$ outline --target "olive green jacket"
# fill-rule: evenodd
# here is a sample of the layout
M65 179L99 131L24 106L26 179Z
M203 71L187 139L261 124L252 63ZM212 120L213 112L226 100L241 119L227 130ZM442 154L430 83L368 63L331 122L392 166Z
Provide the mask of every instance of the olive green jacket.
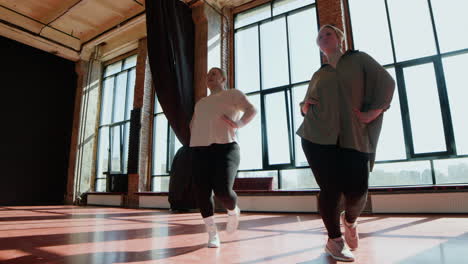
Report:
M369 124L361 123L353 111L355 109L365 112L374 109L380 109L387 110L390 106L395 87L395 82L391 76L382 66L366 53L354 50L350 50L342 55L335 68L326 63L317 71L313 75L304 99L300 104L301 108L305 100L310 99L318 100L318 104L311 105L302 123L297 132L300 137L317 144L338 144L342 147L354 149L361 152L370 153L370 170L372 170L375 159L376 148L382 125L383 113Z

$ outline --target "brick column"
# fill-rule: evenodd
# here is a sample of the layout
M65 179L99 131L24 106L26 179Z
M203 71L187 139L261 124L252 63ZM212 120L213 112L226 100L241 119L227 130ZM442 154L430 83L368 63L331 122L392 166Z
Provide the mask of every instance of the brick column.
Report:
M206 83L207 61L207 55L208 51L207 47L208 37L208 24L207 19L205 15L205 6L204 2L200 1L192 6L192 18L194 22L195 26L195 47L194 70L194 100L195 104L199 100L207 95Z
M234 40L234 29L233 25L234 23L232 9L230 8L223 8L222 12L223 12L222 22L221 51L221 65L224 70L225 68L228 78L227 83L227 87L231 87L235 88L234 85L234 44L233 46Z
M146 97L151 97L151 94L145 94L145 79L147 55L147 45L146 38L139 40L138 51L138 55L136 69L136 76L134 90L134 98L130 130L128 176L128 187L127 200L125 206L132 208L138 208L139 204L139 197L135 194L141 190L140 186L141 178L145 179L145 175L140 175L140 167L147 165L141 163L141 152L142 148L141 144L142 138L146 141L148 140L148 136L146 133L142 133L143 129L147 133L149 124L149 120L144 120L147 122L142 122L142 110L144 103ZM143 152L143 154L147 154L147 152Z
M344 47L349 48L353 46L349 44L351 44L352 40L349 19L346 14L347 12L347 5L346 0L316 0L317 6L319 21L320 26L327 24L331 24L337 27L343 31L345 35L345 40Z
M144 92L143 103L141 113L141 124L140 138L139 173L140 177L139 186L139 191L151 191L151 174L149 168L151 158L152 142L152 122L153 118L152 115L154 100L154 90L152 77L147 54L145 56L144 88ZM147 42L145 37L144 43L147 52Z

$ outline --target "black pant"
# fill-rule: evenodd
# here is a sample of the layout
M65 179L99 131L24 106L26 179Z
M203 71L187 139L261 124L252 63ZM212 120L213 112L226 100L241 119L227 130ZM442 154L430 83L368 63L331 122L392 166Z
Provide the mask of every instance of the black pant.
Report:
M325 145L315 144L302 138L302 146L306 157L316 180L320 188L319 201L319 210L323 221L328 232L329 238L336 238L341 236L340 225L340 201L342 194L345 198L344 208L346 212L345 216L348 222L355 222L358 217L364 209L366 203L368 190L369 166L369 154L357 151L352 149L342 148L336 145Z
M214 203L212 195L212 191L221 202L225 208L232 210L236 207L237 195L232 189L240 161L240 150L238 144L234 142L226 144L214 144L204 147L192 147L193 151L194 189L198 205L203 218L214 215Z

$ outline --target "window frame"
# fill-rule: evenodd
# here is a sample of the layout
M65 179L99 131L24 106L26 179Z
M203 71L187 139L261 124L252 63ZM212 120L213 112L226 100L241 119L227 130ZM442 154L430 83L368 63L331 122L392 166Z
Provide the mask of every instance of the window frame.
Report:
M133 66L124 69L125 63L126 60L134 56L138 56L137 50L118 56L102 64L103 70L99 80L100 84L99 107L99 111L97 123L98 125L97 129L98 133L97 138L96 157L94 179L94 189L97 193L98 183L100 181L106 181L107 186L107 176L111 174L123 174L128 172L124 169L126 166L125 161L128 162L128 158L123 158L125 148L124 144L127 144L127 150L129 143L129 139L125 140L126 125L130 130L130 119L125 119L128 115L129 107L133 102L129 102L129 93L135 88L135 84L131 85L129 84L131 71L136 71L137 63ZM118 76L125 72L126 74L125 101L124 112L124 120L120 121L114 122L114 104L116 95L115 91L117 86L117 80ZM106 124L101 124L101 120L103 115L104 91L104 84L106 80L114 77L112 88L113 91L112 96L112 110L110 114L110 122ZM102 135L100 130L107 127L108 131L108 155L108 167L107 171L103 172L103 175L98 175L99 162L100 152L101 152L100 145ZM120 152L120 171L112 171L112 150L113 136L112 129L116 127L120 127L120 134L123 135L121 138L119 153ZM107 66L121 61L120 69L118 72L105 76L105 70Z
M296 166L296 140L294 130L295 119L293 110L294 102L292 91L297 86L308 84L310 80L306 80L292 83L289 24L288 17L297 13L310 9L314 9L317 28L317 32L320 27L319 22L319 15L317 2L312 3L277 15L273 15L273 7L274 1L262 1L255 5L251 6L247 9L240 8L232 14L234 20L236 15L264 5L270 5L270 17L235 28L233 23L232 30L233 48L231 52L233 60L232 82L236 88L235 79L235 59L236 45L235 36L236 32L252 27L257 27L259 71L259 90L246 93L246 96L259 95L261 108L258 117L261 118L261 132L262 168L258 169L239 169L238 172L245 173L259 171L276 171L278 180L276 188L281 191L283 183L282 170L293 169L300 169L309 168L309 166ZM288 84L278 86L270 88L264 89L262 81L262 58L261 35L261 25L276 19L281 19L282 16L285 20L286 41L288 68ZM284 95L286 108L289 150L289 163L275 164L269 164L267 128L265 97L270 94L284 92ZM319 55L320 63L322 63L322 57Z
M165 132L167 139L165 161L166 159L166 167L165 169L166 173L160 174L153 174L154 166L154 154L155 156L153 139L154 140L156 129L154 126L154 120L159 116L163 116L167 119L162 109L158 110L158 112L155 112L156 103L158 99L155 91L153 88L152 97L153 97L151 109L151 138L149 146L150 152L149 164L148 165L150 181L149 187L152 192L167 192L165 191L155 191L154 181L158 178L168 178L170 177L172 161L176 153L175 144L177 139L175 134L170 126L169 121Z
M468 48L461 49L447 52L441 52L439 39L432 6L431 0L427 0L432 31L434 38L436 50L436 54L402 61L397 61L395 47L394 33L392 29L392 24L389 9L388 0L380 0L384 1L387 24L389 32L392 52L393 62L383 65L384 68L394 68L399 97L403 131L404 135L406 155L406 159L384 160L379 160L374 163L378 164L395 163L428 160L431 166L432 181L432 185L437 185L434 166L434 160L439 160L468 157L468 154L457 154L455 138L449 99L442 59L448 57L464 54L468 54ZM446 151L439 151L420 153L415 153L414 148L414 143L409 112L409 107L403 70L407 67L422 65L430 62L434 68L436 83L440 106L440 111L442 119ZM351 7L348 0L346 0L346 4L345 15L347 19L351 34L350 33L351 42L354 47L354 37L352 25ZM468 184L467 182L456 184ZM399 185L390 187L398 187Z

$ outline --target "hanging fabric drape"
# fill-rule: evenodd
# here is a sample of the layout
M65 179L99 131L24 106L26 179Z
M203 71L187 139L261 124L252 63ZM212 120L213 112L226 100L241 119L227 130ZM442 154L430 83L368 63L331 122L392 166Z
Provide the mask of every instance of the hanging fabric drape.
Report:
M146 12L147 34L148 52L149 62L157 97L167 119L170 125L180 142L185 146L189 144L190 136L189 124L193 113L194 102L193 97L194 46L194 24L192 18L191 9L185 4L178 0L146 0Z
M178 150L173 160L169 187L169 201L173 210L182 210L196 208L192 187L191 152L189 147L190 139L190 130L189 126L194 107L193 84L194 62L194 26L190 7L178 0L146 0L146 12L148 57L157 98L170 125L183 147ZM154 131L158 134L162 131ZM156 145L156 156L158 150Z

